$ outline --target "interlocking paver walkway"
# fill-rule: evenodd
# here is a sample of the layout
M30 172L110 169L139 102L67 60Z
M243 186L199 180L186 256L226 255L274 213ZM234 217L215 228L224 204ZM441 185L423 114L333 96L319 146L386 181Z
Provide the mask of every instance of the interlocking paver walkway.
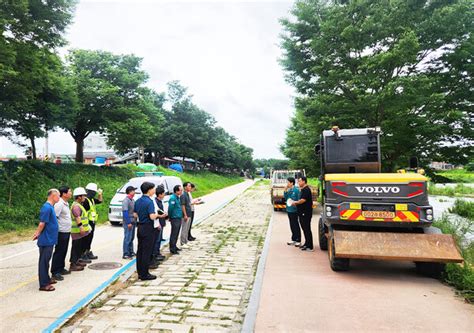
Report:
M75 324L64 329L75 332L159 331L172 332L238 332L241 328L266 230L271 213L271 207L268 203L268 186L257 184L242 194L230 204L194 229L197 239L178 255L169 257L154 273L159 278L151 281L136 281L110 298L100 307L90 310L75 320Z

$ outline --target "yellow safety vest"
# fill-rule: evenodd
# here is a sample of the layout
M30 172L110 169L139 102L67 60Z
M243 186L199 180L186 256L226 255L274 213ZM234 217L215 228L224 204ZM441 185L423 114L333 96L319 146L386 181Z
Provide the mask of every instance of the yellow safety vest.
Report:
M84 231L89 231L90 229L88 216L87 212L83 206L80 203L74 202L71 207L71 214L73 222L73 225L71 229L71 233L75 234L79 234L80 233L80 229L77 225L75 217L72 213L72 209L76 206L79 206L81 210L81 221Z
M93 201L88 198L86 198L89 204L89 211L87 212L88 216L88 220L91 222L96 222L98 219L98 214L96 210L96 207L94 201Z

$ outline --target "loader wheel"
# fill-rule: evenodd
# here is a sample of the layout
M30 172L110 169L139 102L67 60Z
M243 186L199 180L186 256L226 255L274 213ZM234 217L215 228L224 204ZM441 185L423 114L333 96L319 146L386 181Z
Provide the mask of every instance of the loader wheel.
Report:
M334 231L330 230L329 233L328 255L331 268L334 271L345 271L349 270L350 260L346 258L337 258L334 256L335 252L335 248L333 232Z
M424 262L415 262L416 268L417 273L424 276L437 279L441 278L442 273L445 271L445 265L444 263Z
M319 221L318 227L319 245L320 249L324 251L328 250L328 240L326 234L326 227L323 222L322 218L320 218Z

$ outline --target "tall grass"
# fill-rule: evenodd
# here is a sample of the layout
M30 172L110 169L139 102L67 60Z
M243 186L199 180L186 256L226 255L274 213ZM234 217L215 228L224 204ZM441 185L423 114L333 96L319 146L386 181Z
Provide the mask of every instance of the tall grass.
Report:
M459 196L465 196L467 197L474 196L474 187L467 186L463 184L458 184L455 186L448 186L438 187L434 184L433 183L429 183L428 187L428 191L430 195L438 195L454 197Z
M436 220L433 225L441 229L444 234L451 234L453 235L465 261L463 265L448 263L443 277L444 281L456 288L459 293L469 302L474 302L474 242L468 238L468 237L474 233L474 221L470 219L450 217L445 213L440 219Z
M456 214L462 217L472 220L474 220L474 202L458 199L457 198L452 208L450 208L448 212Z

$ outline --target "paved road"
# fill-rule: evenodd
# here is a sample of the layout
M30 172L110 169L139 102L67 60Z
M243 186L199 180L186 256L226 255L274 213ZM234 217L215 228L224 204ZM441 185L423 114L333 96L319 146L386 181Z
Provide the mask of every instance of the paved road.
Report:
M38 291L37 272L38 249L35 242L27 241L0 247L0 332L28 332L39 331L49 325L58 317L84 297L93 291L101 284L109 279L118 269L103 271L94 270L87 268L82 272L75 272L71 275L67 276L65 280L56 284L56 292L47 293ZM100 258L94 262L118 262L125 265L128 260L122 260L121 245L123 234L123 227L115 227L107 225L97 228L96 234L93 245L93 250ZM196 213L196 219L200 219L225 203L231 200L252 185L253 181L247 181L213 193L203 197L205 204L198 207ZM169 233L169 225L164 231Z
M286 245L289 237L288 219L285 213L274 212L272 233L256 324L256 332L270 332L361 331L372 332L379 331L468 332L473 332L474 324L474 307L456 296L452 289L436 280L422 277L416 274L412 263L383 262L352 260L350 271L336 273L331 270L328 263L327 252L321 252L317 246L315 252L304 252ZM317 237L316 224L319 216L313 215L313 235Z
M197 241L193 242L178 255L172 256L152 272L159 277L152 281L132 281L130 286L110 296L104 303L74 318L74 324L62 330L69 332L90 332L94 331L111 332L130 330L143 332L165 330L175 332L240 332L263 240L271 214L271 206L268 200L268 186L258 184L248 190L229 205L208 219L195 230Z

